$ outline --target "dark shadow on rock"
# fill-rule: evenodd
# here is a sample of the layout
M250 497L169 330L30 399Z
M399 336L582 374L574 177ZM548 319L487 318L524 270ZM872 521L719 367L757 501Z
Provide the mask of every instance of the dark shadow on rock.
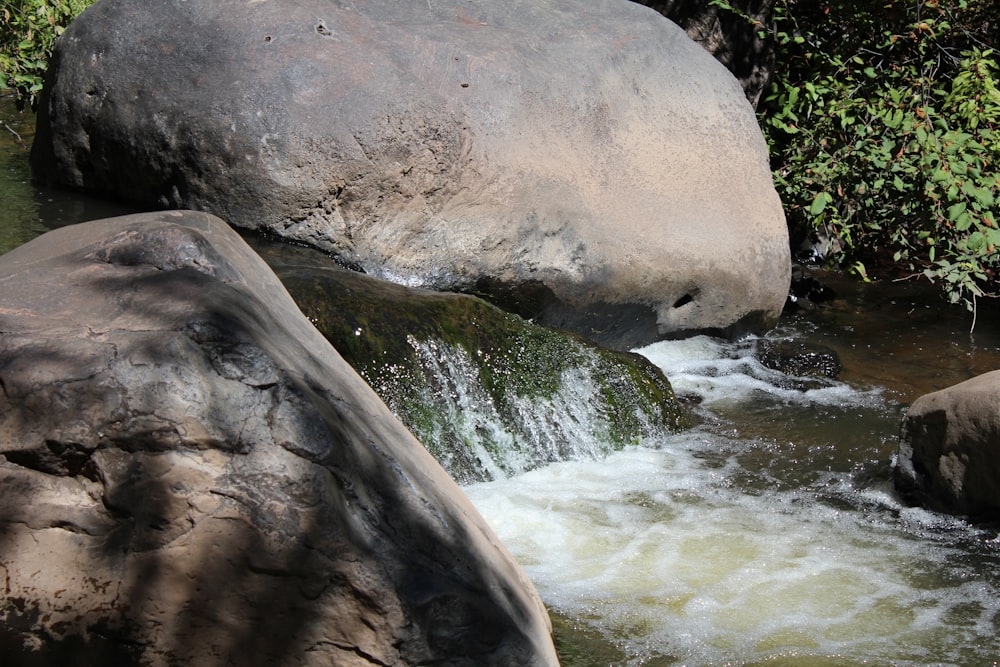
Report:
M763 26L770 26L772 22L774 0L733 0L732 5L736 11L728 10L703 0L633 0L638 3L656 10L682 27L693 40L699 43L727 68L740 82L749 101L756 106L763 91L767 86L775 63L774 45L770 39L760 35Z

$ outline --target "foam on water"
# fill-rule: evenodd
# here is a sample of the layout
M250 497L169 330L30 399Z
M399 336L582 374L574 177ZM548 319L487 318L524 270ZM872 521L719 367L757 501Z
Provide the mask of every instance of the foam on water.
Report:
M778 657L840 657L877 664L967 664L1000 648L994 640L1000 608L1000 590L967 563L953 533L972 531L961 523L911 509L903 511L885 492L866 492L851 508L822 503L810 491L749 495L727 484L728 467L706 467L699 453L705 447L726 446L704 435L697 443L677 437L656 450L633 450L610 455L605 461L562 462L512 479L467 487L470 497L529 573L547 603L564 614L589 622L622 645L638 665L653 656L671 656L681 664L695 665L755 663Z
M1000 559L988 536L959 520L900 505L887 481L861 485L848 474L830 473L820 483L802 488L747 490L732 481L741 472L741 454L754 445L711 431L711 425L663 440L654 448L629 449L600 460L565 461L509 479L468 486L468 494L532 578L547 604L562 614L597 629L629 655L628 664L949 665L991 664L1000 653L1000 588L991 577ZM762 393L777 401L872 404L878 394L831 381L822 387L797 392L731 346L705 337L640 350L664 368L679 392L699 394L705 404L746 400Z
M737 403L760 397L796 403L810 403L830 405L868 405L877 400L880 393L878 389L860 390L841 382L824 378L798 378L764 366L753 354L752 339L732 343L706 336L699 336L683 340L660 342L635 350L663 369L677 393L697 395L706 407L719 403Z

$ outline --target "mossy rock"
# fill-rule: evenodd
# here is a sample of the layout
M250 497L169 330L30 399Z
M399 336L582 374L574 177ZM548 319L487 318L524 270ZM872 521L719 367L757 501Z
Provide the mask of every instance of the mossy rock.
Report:
M409 288L342 268L315 251L287 246L262 251L305 314L458 481L465 483L508 476L551 462L584 456L597 457L680 428L685 418L670 385L660 370L640 355L606 350L578 337L541 327L473 296Z

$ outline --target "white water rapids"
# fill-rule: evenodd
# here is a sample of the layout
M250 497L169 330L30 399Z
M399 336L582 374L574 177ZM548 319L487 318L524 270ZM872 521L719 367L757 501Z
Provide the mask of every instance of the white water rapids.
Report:
M580 626L592 629L618 647L624 665L991 665L1000 654L1000 586L993 578L999 551L993 536L959 520L900 505L885 474L865 474L873 463L837 465L821 435L803 445L771 437L744 438L726 415L769 412L775 434L785 432L783 421L802 411L836 438L838 423L869 422L892 424L899 416L879 393L832 381L795 389L793 379L759 365L743 347L701 337L653 345L638 351L663 368L679 394L697 396L705 422L696 429L604 458L560 462L513 478L467 486L466 492L529 574L549 608ZM596 657L577 659L574 665L609 665ZM872 446L885 450L885 439Z

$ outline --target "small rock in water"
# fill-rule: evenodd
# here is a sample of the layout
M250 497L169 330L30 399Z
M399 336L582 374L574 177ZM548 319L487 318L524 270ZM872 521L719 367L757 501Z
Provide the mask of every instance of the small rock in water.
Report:
M793 266L792 271L790 289L785 308L786 311L801 309L810 310L818 304L836 298L836 293L800 266Z
M838 354L833 350L824 346L808 344L790 340L778 341L760 340L757 344L753 355L765 366L783 373L803 377L822 377L836 379L842 369Z

